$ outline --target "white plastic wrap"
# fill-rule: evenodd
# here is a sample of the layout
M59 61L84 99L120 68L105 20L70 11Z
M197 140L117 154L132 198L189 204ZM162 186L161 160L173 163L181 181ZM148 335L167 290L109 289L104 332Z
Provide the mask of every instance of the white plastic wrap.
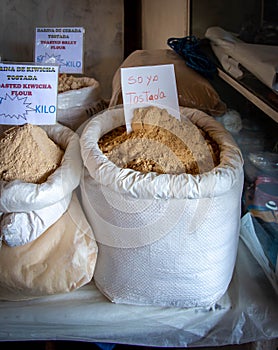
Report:
M81 145L81 154L85 165L84 176L81 180L81 191L84 210L96 236L100 252L94 277L95 283L105 296L116 303L169 305L182 307L211 306L227 291L233 272L237 250L240 220L240 205L243 182L243 163L240 151L227 131L211 117L200 111L184 108L183 112L192 122L205 130L221 147L221 164L211 171L197 176L186 174L177 175L149 173L145 174L129 169L120 169L106 158L100 150L97 143L102 135L120 125L124 125L124 117L122 108L103 112L88 123L84 129L80 139Z
M51 296L34 300L14 302L0 302L0 340L4 341L33 340L61 340L99 342L166 347L178 347L182 348L191 347L221 346L233 344L242 344L255 341L269 341L278 337L278 312L277 308L278 298L264 273L243 242L240 239L237 260L233 277L228 290L218 302L215 308L193 308L189 309L172 307L127 305L114 304L104 297L92 282L70 293Z
M273 245L273 252L277 251L276 252L276 263L273 268L270 265L269 256L265 253L269 247L262 245L258 237L259 237L258 232L256 232L254 225L253 220L256 220L249 211L242 217L242 224L241 235L242 239L245 243L254 257L258 262L262 268L277 294L278 296L278 267L277 244L277 235L273 238L272 242L268 242L269 246ZM261 226L261 230L266 240L268 237L266 233Z

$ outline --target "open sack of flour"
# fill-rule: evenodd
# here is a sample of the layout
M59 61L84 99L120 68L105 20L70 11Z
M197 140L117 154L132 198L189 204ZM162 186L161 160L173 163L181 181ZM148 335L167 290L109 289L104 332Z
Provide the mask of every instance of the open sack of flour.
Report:
M0 143L1 162L0 166L1 170L0 224L2 244L0 251L0 299L9 300L16 300L27 299L71 291L87 283L92 279L97 255L97 247L92 230L86 218L76 194L75 189L79 186L82 168L82 161L80 151L79 136L70 129L59 124L44 126L27 124L8 129L2 136Z
M100 83L93 78L87 77L76 77L72 75L60 74L59 77L58 91L57 106L57 121L73 130L77 130L82 123L89 119L90 116L106 108L108 103L101 97L101 90Z
M11 128L5 131L0 140L0 152L1 156L0 173L0 186L1 190L0 205L0 228L1 237L8 246L21 246L37 238L62 216L67 209L71 200L72 194L79 184L81 175L82 163L80 152L79 136L70 129L59 124L46 126L39 126L27 124Z
M81 178L81 191L83 207L94 232L98 244L99 252L94 278L97 287L110 300L116 303L160 305L186 307L211 306L226 292L232 277L237 253L241 208L241 198L243 183L243 162L241 152L230 135L221 124L203 112L183 107L181 116L182 124L163 110L144 112L140 113L139 109L132 133L138 129L138 133L133 137L127 137L127 141L119 145L119 139L126 133L123 107L118 108L106 110L88 122L80 138L82 156L84 164L84 174ZM159 150L161 145L161 151L154 157L150 150ZM186 155L191 157L191 165L185 162ZM140 136L142 129L145 136Z

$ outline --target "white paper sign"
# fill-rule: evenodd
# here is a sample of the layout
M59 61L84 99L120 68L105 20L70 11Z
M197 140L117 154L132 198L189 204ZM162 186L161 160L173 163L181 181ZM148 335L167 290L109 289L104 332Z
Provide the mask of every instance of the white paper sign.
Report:
M135 108L148 106L152 105L156 105L161 108L165 108L172 115L178 119L180 119L179 106L176 83L174 68L174 64L168 64L164 65L160 65L137 67L121 68L121 83L126 124L127 132L131 132L131 122L133 115L133 111Z
M30 64L22 64L0 63L0 124L13 125L21 125L27 123L41 125L48 125L56 123L57 95L58 88L58 66L46 66Z
M60 28L36 28L35 51L35 62L39 64L55 64L60 66L60 73L70 73L75 74L83 73L83 46L84 38L83 38L85 30L81 27L64 27Z

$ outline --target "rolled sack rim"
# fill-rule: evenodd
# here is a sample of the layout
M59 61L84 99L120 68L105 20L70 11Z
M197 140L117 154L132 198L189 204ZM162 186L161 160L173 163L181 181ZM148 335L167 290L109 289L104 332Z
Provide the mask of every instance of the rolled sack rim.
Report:
M211 198L216 196L220 196L226 193L239 181L243 182L243 158L240 150L230 133L218 122L214 118L199 110L185 107L180 107L181 113L181 118L188 118L197 126L208 132L211 137L217 142L220 147L220 164L212 169L211 171L196 175L186 174L158 174L154 172L144 173L127 168L120 168L108 159L102 152L98 146L98 141L104 134L121 125L125 124L122 104L114 108L105 110L88 122L80 137L81 155L84 165L92 178L103 186L106 186L115 192L132 196L133 198L190 199Z
M47 179L46 181L40 184L28 183L20 180L6 181L0 181L0 212L14 212L36 210L49 206L61 200L75 189L80 183L82 168L82 160L80 150L79 136L69 128L57 123L53 125L47 125L41 126L47 133L49 137L65 151L60 165Z

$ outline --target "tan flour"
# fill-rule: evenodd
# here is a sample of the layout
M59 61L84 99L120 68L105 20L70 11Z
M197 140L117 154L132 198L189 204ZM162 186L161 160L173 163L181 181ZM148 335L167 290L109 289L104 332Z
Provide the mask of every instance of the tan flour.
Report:
M64 153L64 151L48 137L47 133L40 127L32 124L25 124L25 125L13 127L5 131L0 140L0 179L5 181L20 180L33 183L41 183L45 182L49 175L53 173L60 164Z
M62 93L71 90L76 90L80 89L84 87L92 86L95 84L95 80L91 79L89 79L86 77L75 77L72 75L68 75L64 73L59 75L58 82L58 93Z
M157 107L148 107L146 108L139 108L134 111L132 123L132 132L127 134L125 126L121 126L109 132L100 139L98 144L103 153L114 163L121 168L129 168L143 172L152 172L173 174L188 173L193 175L209 171L219 164L219 147L207 134L198 128L188 120L182 122L170 115L165 109L161 109Z

